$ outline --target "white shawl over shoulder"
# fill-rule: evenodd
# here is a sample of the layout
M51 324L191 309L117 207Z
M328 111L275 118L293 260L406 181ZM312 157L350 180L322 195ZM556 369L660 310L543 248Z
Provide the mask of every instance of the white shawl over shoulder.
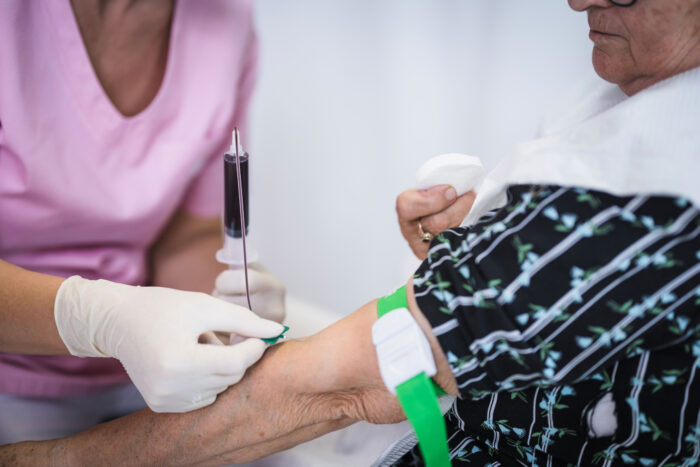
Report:
M696 68L658 83L630 97L626 97L616 86L601 80L583 91L556 114L556 118L546 121L540 138L519 144L513 154L502 161L484 180L473 207L463 225L471 225L487 211L504 205L506 201L505 189L512 184L550 184L585 187L618 195L648 194L685 196L700 207L700 68Z

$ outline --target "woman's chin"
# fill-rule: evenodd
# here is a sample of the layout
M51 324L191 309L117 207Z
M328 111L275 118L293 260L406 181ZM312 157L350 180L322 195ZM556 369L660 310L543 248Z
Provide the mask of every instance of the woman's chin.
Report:
M596 45L593 49L592 58L592 62L595 72L603 79L607 81L618 85L625 81L625 77L628 73L625 71L624 58L620 57L616 54L611 53L603 48Z

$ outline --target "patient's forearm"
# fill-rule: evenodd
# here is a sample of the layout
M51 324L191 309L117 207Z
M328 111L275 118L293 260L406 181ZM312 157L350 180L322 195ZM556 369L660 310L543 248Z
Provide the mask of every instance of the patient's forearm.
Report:
M248 462L256 460L274 453L289 449L299 444L316 438L328 433L351 425L355 421L348 419L344 419L337 421L323 422L299 429L293 432L278 438L253 445L244 447L239 449L219 458L212 459L213 463L217 465L225 464L232 461L229 459L234 459L238 462Z
M221 395L212 406L184 414L156 414L147 410L101 425L67 439L0 447L0 464L33 464L51 457L57 464L165 464L169 465L238 463L256 459L346 426L358 420L367 420L374 423L389 423L402 420L404 416L396 398L387 391L381 379L370 330L376 319L376 300L312 337L301 341L291 341L272 347L239 383ZM443 353L409 292L409 306L424 330L428 333L439 370L436 381L449 392L455 393L456 387Z
M309 346L306 342L290 341L270 349L263 360L254 367L245 379L220 396L212 406L185 414L157 414L147 410L103 424L66 439L51 441L23 443L0 448L0 465L36 465L50 459L57 465L109 465L156 464L173 465L212 464L239 462L262 456L305 440L316 434L310 427L317 425L327 431L345 426L351 422L328 393L321 391L322 378L317 378L314 388L304 384L304 375L314 376L314 365L302 371L303 363L311 361L306 351Z
M309 439L307 427L319 425L330 431L351 423L344 414L342 402L335 399L329 386L327 391L320 373L307 352L310 345L305 342L291 341L270 349L268 353L243 381L222 394L212 406L186 414L155 414L147 410L94 428L69 439L65 449L70 464L96 464L151 463L177 465L200 463L213 464L240 462L260 457ZM307 384L306 378L310 379L313 384Z
M357 419L352 415L362 413L356 408L360 388L349 386L343 391L337 389L345 383L342 372L351 371L348 365L338 361L349 353L358 357L360 348L351 343L358 330L358 315L351 315L320 334L303 341L289 341L271 348L260 362L253 367L242 381L221 395L213 405L193 412L182 414L157 414L147 410L100 425L72 437L60 440L19 444L0 448L0 464L36 464L49 458L59 465L165 464L169 465L214 464L241 462L258 458L348 425ZM363 362L373 364L371 355L360 357Z

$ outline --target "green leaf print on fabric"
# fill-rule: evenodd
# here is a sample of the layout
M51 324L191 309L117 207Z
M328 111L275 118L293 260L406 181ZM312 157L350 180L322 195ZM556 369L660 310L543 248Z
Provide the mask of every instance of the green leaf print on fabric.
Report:
M528 253L534 248L534 244L523 244L519 236L516 235L513 239L512 244L515 249L516 249L517 253L518 263L521 264L525 261Z
M577 196L576 201L582 203L587 203L592 209L596 210L601 206L601 201L591 193L587 191L583 191Z
M420 305L437 334L462 393L447 416L453 465L488 465L497 461L502 465L600 465L609 458L611 466L656 465L668 457L663 465L696 465L700 442L700 426L695 430L700 379L700 248L700 211L689 202L682 208L674 207L674 198L659 196L620 196L578 188L517 186L508 189L508 205L485 216L474 227L453 229L442 234L439 250L420 267L424 282L414 281ZM618 411L619 437L588 438L587 412L606 392L614 395ZM679 413L685 410L684 421L679 433Z

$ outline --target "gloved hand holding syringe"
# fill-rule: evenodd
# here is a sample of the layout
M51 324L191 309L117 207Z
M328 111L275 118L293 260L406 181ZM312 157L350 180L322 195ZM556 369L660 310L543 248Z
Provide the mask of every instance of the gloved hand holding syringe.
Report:
M54 316L59 333L66 347L72 355L84 357L111 357L120 360L135 385L151 409L158 412L185 412L209 405L216 399L217 395L240 380L249 366L253 365L263 354L269 342L283 334L285 328L278 323L261 318L251 311L248 303L237 306L201 293L189 292L160 287L139 287L102 280L90 280L74 275L61 283L54 304ZM227 234L222 259L234 268L224 272L217 279L217 297L230 298L220 291L242 290L245 299L246 259L242 235L245 222L243 188L247 192L247 155L238 158L240 173L236 171L236 156L244 153L237 147L225 155L228 196L226 218ZM261 289L261 284L271 283L271 276L250 269L253 298ZM207 335L212 336L215 331L226 333L233 345L210 345ZM231 208L240 200L238 215ZM258 253L250 250L253 261ZM238 178L234 184L231 179L232 175ZM281 286L282 302L285 289ZM230 196L234 188L237 195Z
M281 322L285 316L285 288L283 283L264 268L258 261L258 252L250 240L249 178L250 156L242 147L238 129L233 131L231 148L224 156L224 246L217 253L216 257L219 262L229 265L229 269L221 273L216 280L216 287L212 294L213 296L250 309L263 318Z

